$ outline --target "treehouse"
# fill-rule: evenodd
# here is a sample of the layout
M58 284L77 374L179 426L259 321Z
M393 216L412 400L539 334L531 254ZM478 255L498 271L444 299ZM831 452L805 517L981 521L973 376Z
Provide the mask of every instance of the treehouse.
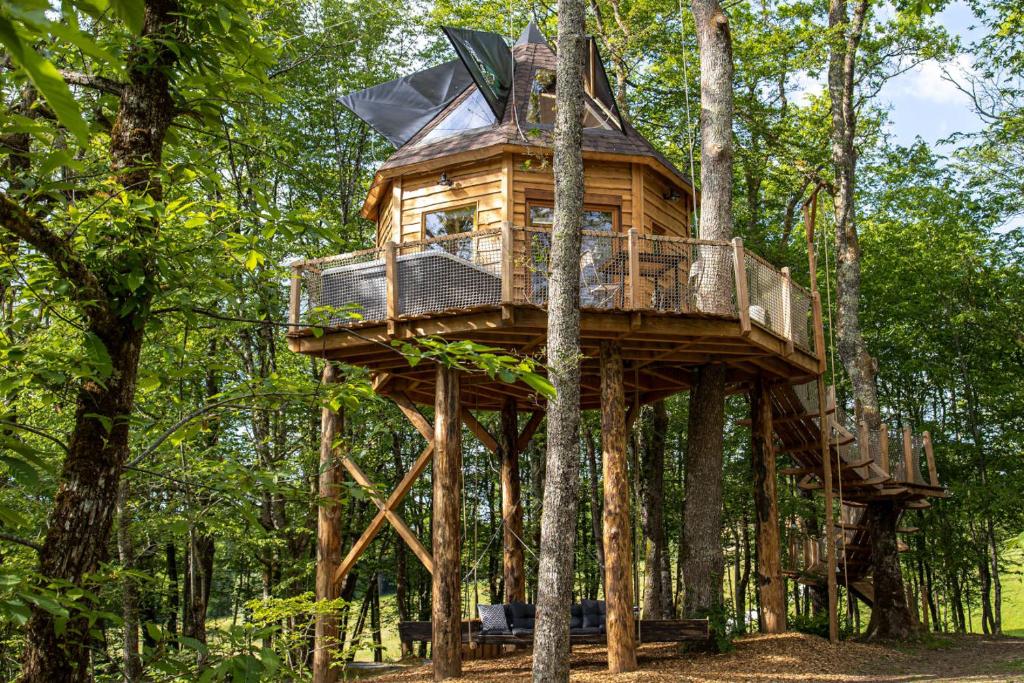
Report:
M518 354L540 356L545 346L555 188L551 165L556 86L555 52L532 23L511 48L495 33L445 28L457 59L342 98L343 103L398 148L376 173L361 214L378 226L372 249L293 263L289 343L291 350L368 369L376 392L391 398L425 439L427 445L390 496L370 495L379 512L364 533L342 557L335 522L321 515L318 577L335 590L386 522L394 528L433 576L432 621L399 625L404 640L432 640L435 677L458 676L465 645L530 644L533 618L520 607L526 596L518 458L543 419L544 402L527 383L507 383L484 373L409 361L392 342L428 337L479 342ZM641 405L690 389L698 366L724 366L730 391L751 393L759 529L759 566L762 609L772 615L772 628L785 628L785 609L775 493L775 444L777 436L807 486L831 487L858 476L857 496L892 495L920 501L928 491L900 485L870 469L875 463L841 461L834 429L824 430L824 342L819 295L792 281L788 268L778 268L745 248L741 240L707 240L694 235L696 195L692 182L630 125L619 111L595 42L588 40L583 79L583 216L579 282L582 357L581 408L601 408L604 469L605 602L598 631L572 636L579 642L607 642L611 671L635 668L637 639L681 640L708 636L707 620L649 621L634 618L626 432ZM460 477L462 425L499 458L501 474L505 597L527 625L506 634L484 634L478 621L462 621L460 594ZM433 464L432 548L428 549L395 511L421 473ZM339 462L357 483L371 488L373 480L344 453ZM501 411L500 432L492 435L472 411ZM325 416L324 469L335 462ZM434 408L431 420L419 406Z

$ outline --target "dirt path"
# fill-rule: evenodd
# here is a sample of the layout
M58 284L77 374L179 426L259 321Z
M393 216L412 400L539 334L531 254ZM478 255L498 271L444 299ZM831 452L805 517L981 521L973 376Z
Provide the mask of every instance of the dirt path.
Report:
M773 636L747 636L736 641L734 651L722 654L681 654L675 645L642 645L639 652L640 671L613 676L607 674L604 650L596 647L578 647L573 652L572 680L585 683L687 681L697 683L780 681L808 683L831 681L917 681L1024 682L1024 639L1007 638L989 639L978 636L938 636L925 645L891 647L873 644L845 642L833 647L818 637L792 633ZM520 655L495 660L467 662L464 666L465 681L521 682L530 679L530 656ZM418 681L431 679L430 668L421 666L374 679L378 681Z

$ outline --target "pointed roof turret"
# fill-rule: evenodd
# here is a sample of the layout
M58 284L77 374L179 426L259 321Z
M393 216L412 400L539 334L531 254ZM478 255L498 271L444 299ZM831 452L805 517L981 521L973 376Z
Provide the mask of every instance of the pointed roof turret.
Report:
M533 44L542 44L550 47L549 43L537 24L532 20L522 32L515 44L515 46Z

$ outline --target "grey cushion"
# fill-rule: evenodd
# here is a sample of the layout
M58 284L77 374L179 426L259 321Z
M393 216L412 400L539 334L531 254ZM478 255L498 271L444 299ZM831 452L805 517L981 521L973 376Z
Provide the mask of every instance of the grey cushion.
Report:
M570 618L570 629L577 629L582 628L583 622L582 606L574 603L571 607Z
M583 620L582 626L585 628L603 628L605 623L605 605L604 601L588 600L583 600L581 605Z
M512 628L512 634L516 636L532 636L534 632L534 628Z
M573 635L597 635L603 633L604 629L600 627L579 627L575 628L570 628L570 633Z
M507 621L503 605L478 605L478 612L481 622L481 628L483 632L492 633L509 632L509 625Z
M535 625L536 609L534 605L525 603L513 602L510 606L512 614L512 619L511 626L514 633L516 629L528 629L532 631Z

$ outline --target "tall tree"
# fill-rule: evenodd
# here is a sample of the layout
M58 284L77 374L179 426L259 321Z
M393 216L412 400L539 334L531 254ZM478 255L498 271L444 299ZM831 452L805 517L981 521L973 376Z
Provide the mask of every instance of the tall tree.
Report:
M533 660L533 680L539 683L569 681L569 613L564 607L572 603L572 591L578 479L580 404L579 286L584 177L582 153L583 67L585 44L585 13L583 0L558 0L558 17L556 87L556 120L554 142L555 213L551 248L547 340L547 361L556 396L548 404L547 447L541 528L537 602L538 617Z
M721 543L723 440L726 371L724 365L705 365L697 368L695 385L691 388L685 473L684 542L685 612L691 616L701 616L718 612L721 606L724 559ZM700 236L705 239L727 240L732 233L733 92L732 88L733 70L732 45L728 18L717 0L692 0L692 9L696 24L700 61L701 107L701 185ZM713 286L719 298L730 289L728 262L721 255L708 253Z
M869 0L857 0L851 18L846 0L830 0L828 18L831 40L828 69L828 78L832 125L833 202L836 239L836 299L838 351L851 382L857 405L857 417L866 423L871 434L877 435L881 428L882 418L877 389L878 365L869 353L860 322L861 257L856 227L855 190L857 156L855 148L856 126L855 92L857 54L869 8ZM910 635L913 624L903 587L898 556L888 556L882 553L896 553L896 522L890 502L869 504L867 519L878 522L870 525L875 562L873 569L875 589L871 623L873 635L883 638L904 639Z

